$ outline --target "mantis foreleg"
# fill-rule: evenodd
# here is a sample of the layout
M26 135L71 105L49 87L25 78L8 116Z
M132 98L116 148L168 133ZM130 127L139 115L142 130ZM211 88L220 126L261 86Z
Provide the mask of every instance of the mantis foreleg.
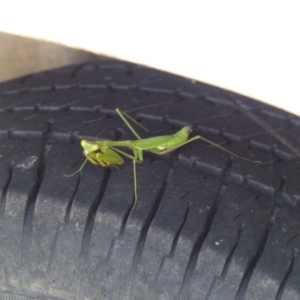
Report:
M133 149L134 156L131 155L117 148L113 147L110 148L117 152L132 160L133 162L133 167L134 185L134 202L130 212L130 216L133 213L136 207L137 203L138 196L137 189L137 182L136 167L136 163L142 163L143 161L143 153L141 150Z
M73 173L68 175L66 174L63 175L66 177L71 177L80 172L81 170L82 172L83 167L84 167L88 160L87 157L81 166L77 171Z

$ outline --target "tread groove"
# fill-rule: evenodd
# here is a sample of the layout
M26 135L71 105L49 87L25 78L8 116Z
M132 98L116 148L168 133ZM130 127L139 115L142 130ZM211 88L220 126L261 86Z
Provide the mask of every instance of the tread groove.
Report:
M281 176L280 180L279 185L275 190L273 196L274 201L274 205L279 208L281 208L283 204L284 198L284 196L283 196L287 181L285 176Z
M164 178L159 191L154 202L153 206L145 220L140 231L140 235L138 239L137 246L136 246L132 264L131 268L130 277L128 281L128 285L125 299L130 299L131 297L129 295L130 288L133 284L138 266L140 262L144 248L146 240L149 230L151 224L153 220L156 215L158 209L162 198L168 185L168 182L170 177L174 171L172 168L169 168Z
M111 174L111 168L105 168L103 176L99 190L97 195L91 204L87 216L83 233L80 255L79 264L79 269L77 281L77 296L79 296L80 279L84 271L84 269L88 259L88 254L91 236L94 225L96 215L99 206L102 200L106 190Z
M75 188L72 195L71 196L67 206L64 220L64 223L67 224L69 223L70 215L72 206L75 199L76 195L77 194L80 183L80 172L78 175L77 181L75 185Z
M222 185L220 188L218 193L210 209L205 222L204 228L199 234L190 255L180 289L178 293L178 299L185 299L187 294L190 283L196 264L198 257L203 245L206 238L210 231L213 222L224 194L227 190L227 186Z
M114 246L116 241L116 237L114 236L111 241L109 249L106 256L104 266L101 272L101 274L99 278L99 285L100 287L102 283L104 278L107 271L107 267L110 260L111 256L113 253ZM97 299L100 299L100 289L97 294Z
M182 231L184 226L186 223L190 210L190 209L188 206L184 214L183 220L178 229L176 233L175 234L172 244L170 252L167 256L169 258L173 258L175 253L178 242L178 240ZM184 198L186 196L185 194Z
M49 275L51 268L53 260L56 247L59 234L61 229L61 226L60 221L57 225L54 237L52 242L51 247L49 258L47 265L47 268L45 274L45 285L48 286Z
M293 240L299 236L298 232L297 234L296 234L288 241L287 241L286 245L289 245Z
M9 188L10 183L12 178L13 168L12 163L9 163L8 166L7 178L2 191L0 199L0 215L3 215L5 211L7 195L7 192Z
M278 291L276 295L275 300L281 300L282 298L283 293L285 289L287 283L293 271L295 258L295 250L293 247L292 254L290 262L289 267L282 281L279 286Z
M165 252L162 258L157 271L155 275L155 277L152 284L151 291L152 291L148 297L149 300L153 299L153 294L154 290L162 269L167 258L172 259L173 259L178 241L179 238L183 228L187 220L190 208L188 207L185 212L184 215L183 219L174 236L174 239L173 239L170 251L167 255Z
M275 208L267 223L263 232L257 248L251 259L250 259L248 267L247 267L243 276L236 294L235 300L241 300L243 299L250 281L253 273L263 253L268 241L270 232L273 226L275 216L276 217L277 212L279 211Z
M241 237L243 230L243 226L239 226L241 227L238 229L236 241L234 245L227 258L226 259L222 272L220 276L220 279L225 280L225 278L227 274L230 264L232 260L232 258L239 243L239 241Z
M45 172L46 164L46 157L48 153L47 145L48 144L44 143L42 148L42 152L40 156L39 162L37 166L35 179L31 188L28 195L25 208L24 217L23 227L22 242L22 249L21 272L21 280L22 286L26 282L25 278L29 278L27 274L29 269L30 254L29 251L31 240L32 229L34 214L34 210L38 194L41 186L43 182Z

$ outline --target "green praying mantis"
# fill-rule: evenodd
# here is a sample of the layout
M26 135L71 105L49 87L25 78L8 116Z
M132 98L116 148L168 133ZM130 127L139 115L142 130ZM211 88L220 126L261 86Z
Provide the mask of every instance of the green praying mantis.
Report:
M132 127L128 120L130 120L145 130L150 131L129 115L118 108L115 110L136 137L138 140L114 141L109 141L101 140L97 141L81 140L81 145L83 149L83 153L86 158L80 168L74 173L66 176L72 176L80 172L88 161L95 165L99 165L103 167L108 167L120 165L124 163L122 156L126 157L132 160L133 164L134 188L134 202L130 214L132 214L136 208L138 196L137 186L136 163L142 163L144 159L143 156L143 151L148 151L158 155L164 155L196 140L200 139L218 148L239 159L240 159L252 162L258 162L240 156L213 142L199 135L197 135L189 139L189 135L192 131L191 126L189 125L184 127L174 134L170 135L159 136L142 139L138 133ZM133 156L119 149L119 147L126 147L133 151Z

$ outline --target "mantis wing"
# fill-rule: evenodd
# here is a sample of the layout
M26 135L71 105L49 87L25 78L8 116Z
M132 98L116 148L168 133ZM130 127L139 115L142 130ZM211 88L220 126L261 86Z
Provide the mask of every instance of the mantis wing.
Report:
M132 144L133 144L134 148L144 150L150 150L154 148L163 148L160 150L164 150L169 147L170 147L170 143L171 145L173 140L174 139L172 135L168 135L170 136L161 136L148 138L134 141Z
M155 153L157 149L159 151L167 150L171 148L178 148L188 140L189 132L190 134L191 130L190 126L186 126L176 133L172 135L164 136L153 137L135 141L134 140L133 145L136 149L145 150L154 150Z

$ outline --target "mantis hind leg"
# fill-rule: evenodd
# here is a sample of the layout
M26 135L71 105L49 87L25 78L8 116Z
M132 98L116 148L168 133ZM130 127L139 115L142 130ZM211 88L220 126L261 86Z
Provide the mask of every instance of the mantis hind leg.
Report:
M217 148L218 148L239 159L251 162L262 164L262 162L261 161L257 161L253 160L240 156L225 148L201 136L198 135L193 138L195 139L200 139L212 145Z
M259 161L252 160L238 155L212 141L205 138L199 135L196 136L179 145L168 149L159 153L154 152L159 155L163 155L175 150L185 145L198 139L205 141L205 142L210 144L215 147L218 148L239 159L247 161L261 164L261 162Z

